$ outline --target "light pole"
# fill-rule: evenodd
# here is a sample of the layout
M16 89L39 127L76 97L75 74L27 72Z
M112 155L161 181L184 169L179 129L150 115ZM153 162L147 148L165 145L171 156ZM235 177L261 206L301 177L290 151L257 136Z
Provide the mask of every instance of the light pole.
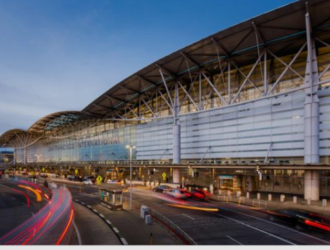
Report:
M126 148L129 149L130 169L130 210L132 210L132 150L136 148L135 146L131 145L126 145Z

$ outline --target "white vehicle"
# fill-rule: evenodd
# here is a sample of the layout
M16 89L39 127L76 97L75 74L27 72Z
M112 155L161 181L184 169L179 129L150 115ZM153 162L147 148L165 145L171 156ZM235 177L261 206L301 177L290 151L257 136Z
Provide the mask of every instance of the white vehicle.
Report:
M57 184L53 182L52 182L48 185L50 185L50 187L55 189L56 187L57 189Z
M116 184L121 182L115 179L108 179L107 182L107 184Z
M93 183L91 179L86 179L86 180L82 182L86 185L93 185Z

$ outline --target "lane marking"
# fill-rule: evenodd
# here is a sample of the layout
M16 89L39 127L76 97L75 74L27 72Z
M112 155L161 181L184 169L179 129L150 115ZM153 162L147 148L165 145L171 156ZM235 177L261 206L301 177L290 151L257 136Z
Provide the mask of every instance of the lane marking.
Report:
M194 220L196 219L185 214L181 214L193 220Z
M303 235L325 243L330 244L330 242L327 241L316 237L305 233L300 232L291 228L284 226L280 224L274 223L267 220L250 215L245 214L237 211L222 207L221 209L229 211L236 213L252 218L269 223L270 224L283 228L287 229L289 230Z
M73 225L77 234L78 241L79 245L82 245L81 236L79 231L76 225L74 219L73 221Z
M228 238L240 245L244 245L243 244L231 237L227 235L226 235Z
M119 231L116 227L113 227L113 229L118 235Z
M125 238L120 238L120 239L124 245L128 245L127 240L126 242Z
M83 203L82 201L81 204L85 205L84 201Z
M108 220L106 220L107 223L111 225L112 223Z
M92 210L96 213L97 213L99 212L95 209Z
M220 214L222 215L217 214L212 212L212 214L213 214L219 217L224 217L228 219L236 222L240 224L253 229L257 231L261 232L270 236L277 239L287 243L291 245L297 245L287 240L275 235L260 229L253 226L249 225L245 223L231 218L227 216Z
M86 206L89 208L91 208L91 206L89 205Z
M99 214L100 217L104 218L104 215L103 214Z

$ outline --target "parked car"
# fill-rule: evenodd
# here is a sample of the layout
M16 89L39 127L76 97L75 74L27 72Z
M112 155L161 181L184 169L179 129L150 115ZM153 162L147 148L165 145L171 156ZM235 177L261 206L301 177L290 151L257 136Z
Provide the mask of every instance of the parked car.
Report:
M68 180L73 181L75 180L75 176L71 175L68 175L67 178Z
M87 181L88 180L89 180L93 183L91 184L95 184L96 180L97 179L93 176L86 176L83 178L83 182Z
M303 210L287 209L280 210L276 210L272 211L268 210L267 213L269 216L269 220L273 222L278 222L282 223L287 224L294 227L297 231L312 230L319 230L326 231L330 232L330 218L327 218L318 214Z
M170 191L172 188L170 186L164 185L160 185L154 188L153 189L154 192L158 192L163 193L166 191Z
M91 179L87 179L82 182L86 185L93 185L94 184Z
M107 182L107 184L116 184L120 183L120 181L115 179L108 179Z

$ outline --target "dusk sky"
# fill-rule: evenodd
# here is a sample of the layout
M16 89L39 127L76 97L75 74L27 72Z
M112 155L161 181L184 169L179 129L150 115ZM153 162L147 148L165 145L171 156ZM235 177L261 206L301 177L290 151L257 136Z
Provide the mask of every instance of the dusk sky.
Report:
M27 129L36 121L46 115L60 111L81 110L103 93L117 83L142 68L169 54L216 32L292 2L292 0L267 1L263 0L234 0L230 1L220 0L75 0L0 0L0 135L10 129L16 128Z

